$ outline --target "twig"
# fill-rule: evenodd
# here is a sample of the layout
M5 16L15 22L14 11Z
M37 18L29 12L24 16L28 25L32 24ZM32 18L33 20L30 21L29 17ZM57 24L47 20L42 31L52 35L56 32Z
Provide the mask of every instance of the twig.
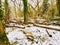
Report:
M46 28L46 31L49 37L52 37L52 34L51 36Z

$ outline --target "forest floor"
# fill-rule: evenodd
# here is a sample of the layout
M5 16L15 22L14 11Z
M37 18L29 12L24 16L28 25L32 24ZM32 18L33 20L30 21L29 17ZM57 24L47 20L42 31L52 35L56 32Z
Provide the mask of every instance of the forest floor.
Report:
M6 30L7 36L11 44L16 45L60 45L60 31L57 31L50 29L39 27L36 26L32 24L24 25L12 23L11 23L8 25L14 26L16 27L6 27ZM51 27L53 27L56 28L54 27L60 28L59 26L48 25ZM20 29L20 27L21 27L21 28Z

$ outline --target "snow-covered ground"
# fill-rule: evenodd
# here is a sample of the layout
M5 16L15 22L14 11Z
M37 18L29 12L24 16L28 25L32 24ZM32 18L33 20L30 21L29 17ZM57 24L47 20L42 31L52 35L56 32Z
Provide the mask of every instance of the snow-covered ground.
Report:
M49 35L47 33L45 28L44 28L33 26L33 24L29 24L30 27L27 26L29 25L20 25L16 24L17 26L26 27L23 29L14 27L8 28L6 28L6 30L7 36L11 44L16 45L60 45L60 32L58 31L53 30L49 29L46 30L48 31L51 36L52 34L52 37L49 37ZM31 32L32 36L35 37L34 41L28 40L26 36L21 30L26 30L27 32ZM51 26L54 27L59 27L57 26ZM12 22L11 25L13 25Z

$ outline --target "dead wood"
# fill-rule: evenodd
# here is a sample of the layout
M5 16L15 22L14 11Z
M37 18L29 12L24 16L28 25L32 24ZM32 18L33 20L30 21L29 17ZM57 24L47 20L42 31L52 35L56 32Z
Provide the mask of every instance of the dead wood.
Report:
M53 30L60 31L60 28L57 28L51 27L48 25L41 25L43 24L39 25L41 24L35 24L35 23L32 25L39 27L49 29Z
M26 27L15 26L6 25L6 27L13 27L20 28L24 29Z

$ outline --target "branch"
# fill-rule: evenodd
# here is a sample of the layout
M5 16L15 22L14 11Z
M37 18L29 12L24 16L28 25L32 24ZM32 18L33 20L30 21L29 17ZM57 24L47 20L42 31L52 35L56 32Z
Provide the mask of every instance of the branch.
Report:
M15 26L6 25L6 27L13 27L20 28L24 29L26 27Z

